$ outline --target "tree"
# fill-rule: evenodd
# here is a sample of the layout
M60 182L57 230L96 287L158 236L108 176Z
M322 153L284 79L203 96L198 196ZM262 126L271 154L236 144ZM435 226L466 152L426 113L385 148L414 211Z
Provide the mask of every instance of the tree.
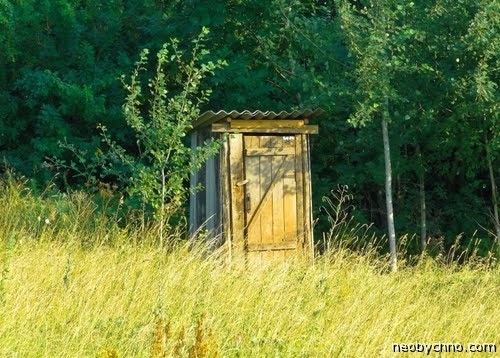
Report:
M217 153L223 140L211 140L196 148L191 148L186 141L186 136L193 128L193 124L200 114L200 106L209 100L211 89L201 89L201 85L205 78L216 70L226 65L225 61L212 62L206 59L209 53L204 43L209 32L208 28L203 28L201 33L192 43L192 47L189 52L180 49L178 40L174 39L164 44L157 54L152 77L148 75L148 49L143 49L129 80L122 74L121 79L127 95L123 109L126 122L135 135L136 150L130 152L116 141L109 133L105 125L100 125L103 144L96 155L88 157L81 155L73 145L64 145L78 157L80 169L77 164L58 159L51 160L60 169L76 171L85 177L88 184L95 187L102 181L106 182L113 181L124 187L132 201L137 200L141 203L142 215L146 215L152 211L154 220L159 223L159 244L163 247L165 236L165 228L183 218L185 205L189 191L185 184L191 174L200 168L205 161Z
M348 40L350 51L356 58L356 72L358 87L359 105L356 112L351 119L352 125L363 126L366 122L376 119L381 121L384 152L386 207L388 235L391 258L390 263L391 272L397 270L396 236L394 225L394 215L392 189L392 172L388 125L394 120L390 110L404 99L400 97L394 82L397 74L406 70L408 60L405 54L404 42L414 34L414 30L407 24L401 21L407 11L411 11L414 4L399 5L396 1L387 0L374 2L369 1L356 7L347 1L339 1L339 9L343 29Z
M468 105L473 104L472 108L477 121L482 122L481 130L484 134L485 159L487 164L491 193L492 219L496 241L500 240L500 232L499 203L496 180L495 160L498 156L500 145L500 119L499 115L500 107L500 95L498 89L500 81L500 2L493 0L484 0L479 3L480 10L476 13L470 24L467 35L463 37L468 54L474 61L474 66L471 66L472 72L467 73L461 82L463 90L469 98Z

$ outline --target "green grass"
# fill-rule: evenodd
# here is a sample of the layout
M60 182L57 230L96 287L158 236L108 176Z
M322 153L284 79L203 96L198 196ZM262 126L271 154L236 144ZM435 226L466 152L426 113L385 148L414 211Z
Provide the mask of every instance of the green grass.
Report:
M17 184L3 187L0 192L0 204L6 211L0 227L1 248L0 357L169 357L173 356L266 357L393 357L392 343L496 343L499 350L500 314L500 270L478 263L445 266L430 258L423 258L414 266L402 264L398 273L388 274L386 259L369 252L359 253L339 248L316 260L313 265L297 262L259 268L246 268L238 262L229 263L217 255L209 255L200 248L191 249L185 244L176 245L169 250L159 249L152 238L155 232L124 230L103 220L84 197L34 196L26 189ZM442 353L443 357L468 356L463 353ZM473 356L499 356L499 352L474 354ZM52 215L47 225L40 215Z

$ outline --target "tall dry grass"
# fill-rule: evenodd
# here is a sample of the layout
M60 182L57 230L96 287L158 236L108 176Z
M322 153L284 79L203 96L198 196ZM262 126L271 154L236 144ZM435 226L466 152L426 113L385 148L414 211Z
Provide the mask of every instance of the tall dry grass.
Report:
M150 357L157 337L165 341L156 351L159 356L187 356L197 340L197 328L202 316L207 356L227 356L350 357L391 356L392 342L498 342L500 307L498 296L500 289L500 276L498 271L465 268L452 270L438 267L430 260L417 267L404 269L393 275L381 273L379 264L360 256L338 252L318 260L314 266L292 264L256 269L244 269L222 263L219 259L205 257L182 246L167 255L163 250L129 246L83 250L79 246L56 243L38 244L25 243L16 247L10 261L9 277L4 284L5 298L0 308L0 357L92 357L106 350L115 352L119 357ZM158 329L165 329L165 337L159 336Z
M36 199L27 193L16 197L15 192L25 188L3 188L0 203L10 215L10 219L3 216L0 229L1 249L0 357L7 357L363 357L393 357L392 343L455 343L490 342L499 345L500 319L500 273L498 269L481 265L445 266L425 256L414 266L404 265L397 273L387 274L386 262L368 251L363 253L337 248L317 259L313 265L297 262L258 268L247 268L239 262L227 263L217 255L184 244L167 251L131 235L143 235L94 221L95 210L81 198ZM48 213L54 210L51 225L37 219L41 209ZM464 356L464 353L445 353L445 357ZM473 356L499 356L495 354L478 353ZM27 208L35 208L33 221Z

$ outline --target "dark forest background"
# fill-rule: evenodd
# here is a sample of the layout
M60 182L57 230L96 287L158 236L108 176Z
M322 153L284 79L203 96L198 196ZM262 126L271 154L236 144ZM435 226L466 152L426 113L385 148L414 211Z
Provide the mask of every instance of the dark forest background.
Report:
M155 53L172 38L178 39L180 48L189 49L203 27L211 29L205 44L211 61L224 60L229 64L207 78L202 86L212 91L209 102L202 104L200 110L289 110L321 107L326 112L316 120L321 132L312 139L313 208L318 233L328 229L323 197L331 197L339 186L348 185L350 214L357 224L369 224L378 235L386 232L383 148L380 117L385 114L389 121L396 234L411 238L423 235L447 251L460 236L463 247L480 238L477 248L482 254L491 249L500 232L496 187L499 175L500 153L500 0L434 0L422 2L387 0L288 0L209 0L143 0L73 0L27 1L5 0L0 2L0 156L4 163L2 171L14 171L41 187L52 181L62 190L92 188L69 166L63 172L54 169L54 158L76 164L75 152L91 157L105 150L98 124L102 124L124 148L134 152L135 137L124 121L123 105L127 96L119 77L131 73L142 49ZM410 239L409 251L419 252L419 239Z

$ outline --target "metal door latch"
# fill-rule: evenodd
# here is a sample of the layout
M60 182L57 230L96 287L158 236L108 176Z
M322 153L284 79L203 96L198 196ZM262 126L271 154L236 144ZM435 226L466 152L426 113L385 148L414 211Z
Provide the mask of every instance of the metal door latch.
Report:
M240 187L248 183L250 181L247 179L240 181L235 184L237 185L235 186Z

